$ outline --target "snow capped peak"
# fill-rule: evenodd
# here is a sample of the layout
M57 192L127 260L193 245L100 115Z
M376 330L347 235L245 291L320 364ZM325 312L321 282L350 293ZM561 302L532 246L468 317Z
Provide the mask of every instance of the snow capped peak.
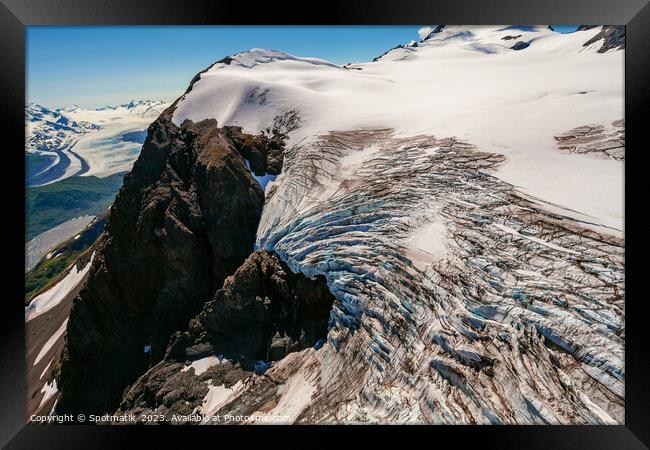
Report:
M25 109L26 119L29 128L34 132L37 130L39 134L59 134L63 132L82 133L88 130L99 128L91 123L73 118L67 113L73 110L67 110L59 109L53 110L41 105L32 102L27 104ZM27 141L29 143L34 136L30 136ZM28 145L28 148L32 146Z
M130 110L157 108L169 104L159 100L137 100L133 99L127 103L116 105L107 105L91 108L82 107L76 104L68 105L53 109L47 107L34 102L27 103L26 108L26 112L37 112L55 114L78 113L86 111L97 111L116 110L119 108Z
M85 174L106 176L124 170L128 170L138 154L140 143L132 141L134 132L140 133L169 105L165 102L150 100L133 100L128 103L117 106L107 106L99 108L85 108L74 105L52 109L33 103L27 104L25 109L26 129L26 151L44 156L51 160L51 164L41 171L30 174L30 183L35 185L52 182L82 172L84 166L81 162L81 158L87 158ZM69 150L74 146L74 153Z
M46 114L50 112L50 110L41 105L31 102L26 105L26 109L25 111L26 115L28 118L42 114Z
M149 117L153 118L157 117L168 104L166 102L155 100L131 100L130 102L119 105L106 105L101 107L93 108L67 107L58 109L57 111L64 111L77 120L84 120L99 124L129 115L141 117Z
M135 100L133 99L129 102L113 108L121 107L126 109L147 108L159 106L165 104L165 102L156 100Z
M97 129L104 123L126 115L155 118L168 104L162 101L150 100L132 100L128 103L116 106L108 105L96 108L84 108L77 105L69 105L55 109L51 109L33 102L28 103L25 108L26 122L34 124L39 122L57 130L63 130L75 132L83 132L89 129Z
M421 40L425 40L430 38L436 34L442 31L445 27L445 25L436 25L432 27L430 26L424 27L419 30Z
M420 41L397 46L374 59L374 61L398 61L414 57L421 52L427 53L429 48L434 48L438 51L469 51L489 55L505 55L522 50L531 51L541 54L550 54L592 52L602 53L615 48L624 48L624 29L620 27L605 27L583 26L577 29L582 33L565 34L554 31L551 26L529 25L510 26L506 25L495 26L436 25L422 27L419 31L420 37L424 36Z
M167 106L167 102L152 100L132 100L128 103L111 108L117 112L123 111L128 114L135 115L142 117L155 117Z
M254 49L223 59L198 76L191 89L176 104L172 119L179 126L186 118L195 122L214 117L220 125L240 126L248 133L255 134L270 127L282 116L292 112L300 118L300 126L291 131L289 145L335 130L392 128L408 135L427 133L437 136L456 136L487 151L512 155L504 169L507 179L535 192L542 188L549 201L568 206L583 205L574 191L566 195L535 177L534 182L519 179L538 157L541 165L548 152L565 167L576 161L555 154L553 136L586 124L609 124L623 117L622 103L618 100L622 87L622 52L612 50L599 54L603 39L584 45L603 31L600 27L568 34L559 33L544 26L468 26L436 25L422 41L397 47L372 62L339 66L319 59L299 57L273 50ZM597 197L592 195L585 201L593 204L583 209L609 226L620 228L616 205L601 205ZM601 164L603 172L619 169ZM556 165L546 164L547 170L556 170ZM572 178L582 171L566 172ZM608 36L617 36L613 30Z
M75 104L71 105L70 105L62 107L57 109L57 111L68 112L75 111L81 109L81 107Z
M212 66L207 72L208 73L221 68L232 65L250 69L263 64L271 62L298 62L316 65L322 65L339 68L341 67L326 60L315 58L298 57L282 51L254 48L223 59Z

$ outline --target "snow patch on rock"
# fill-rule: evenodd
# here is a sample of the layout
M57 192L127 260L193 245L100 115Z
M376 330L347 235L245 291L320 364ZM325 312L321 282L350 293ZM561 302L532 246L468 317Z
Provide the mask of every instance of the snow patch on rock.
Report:
M40 392L44 394L39 405L38 410L51 398L55 395L58 391L56 380L52 380L52 381L44 385Z
M189 369L193 369L196 376L200 375L205 372L210 368L220 363L219 359L215 356L210 356L193 361L192 361L190 365L187 365L180 371L185 372L191 370Z
M88 272L92 264L94 258L95 252L92 253L90 261L79 271L74 263L65 277L51 288L34 298L25 309L25 320L26 322L48 311L60 303L84 278Z
M33 366L36 366L43 357L46 356L59 339L64 335L69 320L70 319L66 318L59 328L50 338L43 346L33 362Z

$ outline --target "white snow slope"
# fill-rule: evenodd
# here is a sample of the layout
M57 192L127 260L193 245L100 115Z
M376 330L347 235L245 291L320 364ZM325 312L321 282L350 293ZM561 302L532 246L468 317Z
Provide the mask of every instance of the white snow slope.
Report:
M58 329L43 346L33 362L33 366L36 366L43 357L46 356L59 339L63 336L66 331L67 324L69 319L65 319L65 320Z
M88 272L92 264L95 255L94 251L90 260L83 269L77 270L76 264L73 264L64 278L45 292L34 298L25 308L25 320L26 322L48 311L52 308L57 305L75 288Z
M584 43L599 32L599 28L562 35L545 27L534 27L529 31L503 26L449 26L412 46L394 49L375 62L342 66L312 58L300 58L280 52L256 49L233 56L230 64L218 63L209 68L177 106L172 120L178 125L185 119L196 121L214 117L222 125L240 125L245 131L256 133L272 125L275 117L290 110L296 110L302 118L301 127L290 134L292 144L329 131L365 128L392 128L404 136L426 133L438 136L454 136L483 150L507 155L507 162L498 169L502 179L541 199L581 213L583 219L623 231L623 165L620 161L588 160L578 155L561 154L556 150L553 136L585 124L608 124L624 116L623 91L624 72L622 51L597 52L603 40L583 48ZM517 41L531 42L528 48L516 51L509 48ZM512 40L502 40L507 36L521 36Z

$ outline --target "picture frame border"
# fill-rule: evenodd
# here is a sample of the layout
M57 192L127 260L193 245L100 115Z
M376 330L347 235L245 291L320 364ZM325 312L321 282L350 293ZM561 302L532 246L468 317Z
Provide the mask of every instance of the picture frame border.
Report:
M311 5L316 10L310 10L305 2L268 3L258 6L245 2L194 0L181 2L169 0L112 1L90 0L0 0L0 83L2 87L0 122L3 126L3 153L5 174L4 209L0 223L0 236L4 236L3 283L5 295L0 330L0 403L1 407L0 444L9 448L114 448L132 440L150 439L160 443L193 442L197 434L215 433L246 441L253 438L271 439L290 432L291 441L305 445L333 444L332 433L366 433L370 427L316 426L208 427L122 427L86 425L38 425L25 423L24 305L17 298L24 298L25 160L18 150L25 143L26 65L26 26L217 25L366 25L485 24L585 24L626 26L625 68L625 119L626 123L625 188L625 352L625 426L372 426L368 435L381 442L389 431L403 433L410 439L430 439L499 448L640 449L650 446L650 344L645 306L646 298L641 292L646 266L641 243L647 231L634 216L643 214L644 195L648 190L641 160L645 124L644 113L650 103L650 5L647 0L612 1L600 0L544 1L524 0L482 1L439 0L426 2L411 0L389 1L336 1ZM214 55L216 60L226 55Z

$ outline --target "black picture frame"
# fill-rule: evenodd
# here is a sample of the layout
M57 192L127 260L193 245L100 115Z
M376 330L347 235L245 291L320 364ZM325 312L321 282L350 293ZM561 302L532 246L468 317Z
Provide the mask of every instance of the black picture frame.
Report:
M171 443L173 438L192 443L196 434L215 433L214 426L199 430L189 427L115 427L84 425L25 425L24 333L23 285L24 231L24 159L18 148L24 146L25 76L25 27L29 25L79 25L302 24L306 25L347 24L557 24L591 24L626 25L625 74L626 154L625 172L626 306L626 332L625 355L626 367L625 426L455 426L373 427L369 436L382 441L388 432L398 431L408 436L408 442L451 442L491 448L641 449L650 445L650 350L642 290L645 267L643 256L643 200L635 201L635 193L647 192L641 159L643 154L644 110L649 103L650 55L650 6L647 0L556 0L541 2L533 0L474 1L444 0L427 1L407 0L378 2L366 0L321 2L308 8L306 2L267 3L262 5L228 0L141 0L137 1L121 0L0 0L0 81L1 87L0 108L4 183L0 229L4 250L2 282L4 296L0 329L0 404L1 410L0 443L7 448L112 448L145 438L152 447L155 441ZM349 434L368 431L366 427L269 427L228 427L228 434L244 443L254 437L275 440L288 431L295 443L337 445L331 433ZM224 427L216 427L223 439Z

